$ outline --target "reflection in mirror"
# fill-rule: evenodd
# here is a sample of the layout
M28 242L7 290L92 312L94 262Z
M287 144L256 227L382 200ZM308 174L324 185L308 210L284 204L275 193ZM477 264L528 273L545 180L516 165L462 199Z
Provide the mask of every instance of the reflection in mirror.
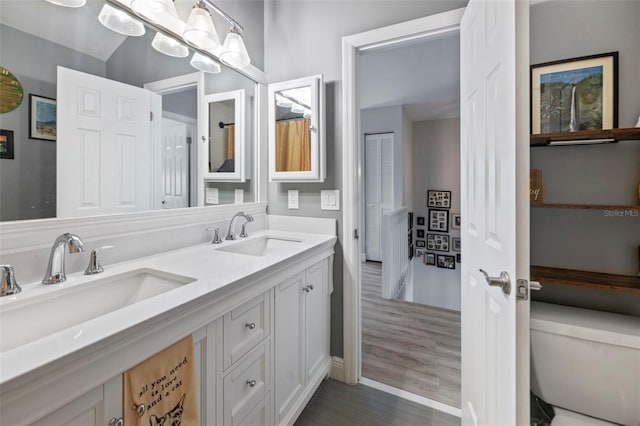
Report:
M233 173L235 170L234 164L235 148L235 123L234 119L235 111L235 100L227 100L225 101L213 102L209 103L209 162L208 164L210 173Z
M311 86L302 87L278 91L275 95L276 122L275 126L276 142L276 172L292 172L311 171Z
M0 18L0 37L1 65L14 74L24 88L25 100L13 111L0 115L0 128L14 131L15 159L0 159L0 217L1 221L61 217L71 217L207 205L206 188L211 185L198 178L200 159L204 155L198 143L204 135L197 112L201 96L241 89L245 91L247 114L244 128L246 161L250 161L254 135L253 131L255 82L224 65L206 68L213 73L204 73L198 82L172 88L154 89L154 83L192 76L198 72L191 58L195 54L184 45L172 39L173 57L161 52L151 44L162 35L150 27L136 28L135 36L127 36L112 31L97 23L105 1L90 1L82 8L65 8L43 1L3 0ZM215 187L220 193L216 203L251 202L255 200L255 183L247 179L241 183L226 182ZM54 123L46 122L56 134L55 140L47 139L30 130L42 127L37 102L45 98L53 99L58 112ZM178 6L179 18L185 22L193 4ZM69 71L66 82L69 90L61 90L60 83L63 68ZM30 108L28 94L36 95L34 108ZM222 168L225 158L211 166ZM239 162L236 146L233 161ZM137 132L128 131L133 125Z

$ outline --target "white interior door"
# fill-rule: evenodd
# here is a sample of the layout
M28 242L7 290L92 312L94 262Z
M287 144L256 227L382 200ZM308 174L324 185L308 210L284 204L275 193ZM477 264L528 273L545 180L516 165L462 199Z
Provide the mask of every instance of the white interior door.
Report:
M529 191L522 177L522 155L528 155L528 129L521 125L528 120L527 99L521 95L520 87L528 87L527 76L528 57L517 52L524 33L528 38L528 4L514 0L470 0L461 23L461 132L463 249L462 278L462 425L507 425L528 424L528 346L521 352L519 334L528 335L528 321L518 321L519 311L528 313L528 302L517 299L516 278L528 278L528 221L518 221L518 215L527 214L528 204L522 195ZM493 277L499 277L503 271L510 277L511 288L508 295L501 287L489 285L480 268ZM516 382L522 379L527 382L526 395ZM528 174L528 156L524 166Z
M173 208L189 207L189 201L188 185L189 179L189 142L190 126L186 123L162 117L162 145L163 149L162 156L162 196L161 200L162 208L168 209Z
M365 252L367 260L382 261L384 249L381 242L382 234L382 215L385 210L393 208L393 199L394 159L393 154L394 136L393 132L384 134L373 134L365 135L365 203L366 207L365 216Z
M149 210L151 206L150 98L150 92L144 89L58 66L57 89L57 217L72 217L141 211Z

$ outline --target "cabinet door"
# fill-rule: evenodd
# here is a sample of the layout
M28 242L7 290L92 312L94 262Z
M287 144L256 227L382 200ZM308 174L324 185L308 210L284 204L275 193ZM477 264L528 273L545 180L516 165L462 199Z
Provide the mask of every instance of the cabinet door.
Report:
M99 386L76 399L32 424L34 426L79 426L102 425L108 423L103 423L104 411L104 390L103 386Z
M306 282L305 273L302 272L276 286L275 303L275 408L276 423L280 424L295 403L305 383L305 376L303 352L304 345L303 326L303 294L302 289Z
M328 273L327 266L327 262L323 261L307 270L306 277L306 283L304 287L305 301L305 321L304 319L305 331L304 335L305 341L305 368L306 374L305 383L309 382L317 375L328 355L328 349L325 337L328 325L327 316L328 297L327 290L327 279Z

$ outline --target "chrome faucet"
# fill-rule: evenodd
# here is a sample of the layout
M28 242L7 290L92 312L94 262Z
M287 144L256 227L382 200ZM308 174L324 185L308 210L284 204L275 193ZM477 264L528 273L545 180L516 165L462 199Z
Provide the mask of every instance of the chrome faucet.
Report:
M66 281L65 264L65 248L68 247L68 251L72 254L84 251L84 245L81 239L76 235L68 233L65 233L56 238L51 251L47 269L47 271L42 281L43 284L54 284Z
M232 218L230 222L228 231L225 240L236 240L238 237L232 233L234 223L237 218L240 217L244 218L247 221L243 225L240 237L245 238L248 236L245 231L245 227L246 223L255 221L254 220L253 216L247 213L243 212L237 212Z
M0 297L5 296L13 295L21 292L22 291L21 287L17 284L13 268L11 265L0 265L1 276L0 293Z

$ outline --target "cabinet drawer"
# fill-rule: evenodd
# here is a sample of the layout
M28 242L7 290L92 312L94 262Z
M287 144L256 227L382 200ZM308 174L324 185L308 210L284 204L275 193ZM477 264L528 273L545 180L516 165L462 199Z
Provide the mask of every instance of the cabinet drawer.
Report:
M270 342L268 338L260 344L248 355L246 359L235 368L224 378L223 391L224 425L238 425L268 393L271 387L271 373Z
M269 426L273 425L274 421L272 413L271 393L268 393L260 402L249 411L249 414L239 422L238 426Z
M223 366L225 370L247 353L261 341L270 334L270 303L269 292L266 292L261 295L245 303L229 312L224 315L223 324Z

